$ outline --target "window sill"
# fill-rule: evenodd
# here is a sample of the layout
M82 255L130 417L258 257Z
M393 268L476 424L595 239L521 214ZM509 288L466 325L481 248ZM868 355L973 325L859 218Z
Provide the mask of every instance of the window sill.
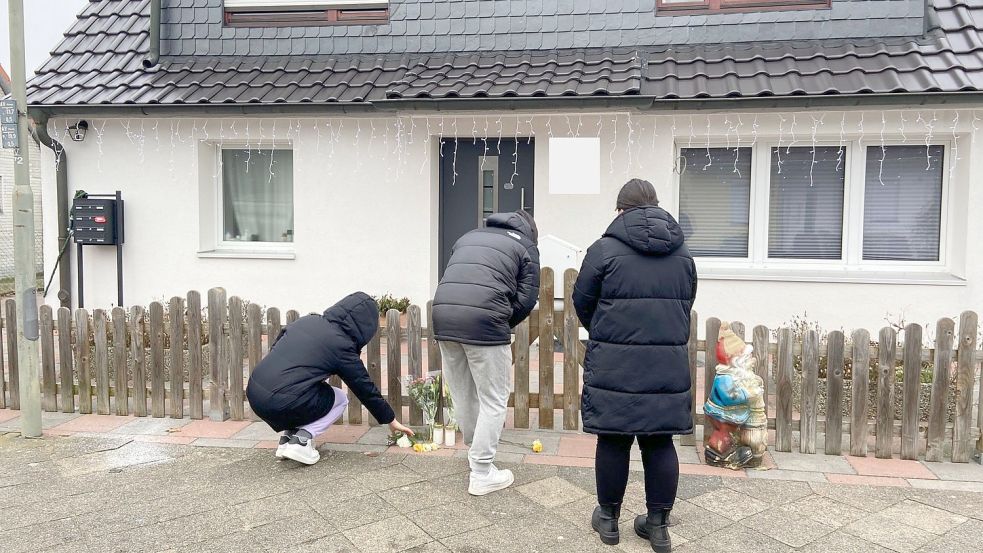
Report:
M208 251L201 251L197 254L199 258L212 259L263 259L286 260L292 260L296 258L295 252L288 250L269 251L247 250L210 250Z
M700 280L789 282L906 285L953 286L967 286L967 280L948 272L919 270L905 271L889 271L870 269L864 270L850 269L839 270L791 269L782 269L707 267L697 262Z

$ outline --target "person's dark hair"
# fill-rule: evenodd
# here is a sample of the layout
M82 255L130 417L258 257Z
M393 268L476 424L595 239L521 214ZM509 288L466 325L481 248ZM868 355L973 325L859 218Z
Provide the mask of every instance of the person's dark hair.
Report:
M523 209L519 209L516 213L528 223L530 227L532 234L531 238L533 242L538 244L538 228L534 218L530 213Z
M626 210L637 207L644 206L657 206L659 202L655 188L650 182L640 179L635 178L630 180L623 186L618 194L616 208L619 210Z

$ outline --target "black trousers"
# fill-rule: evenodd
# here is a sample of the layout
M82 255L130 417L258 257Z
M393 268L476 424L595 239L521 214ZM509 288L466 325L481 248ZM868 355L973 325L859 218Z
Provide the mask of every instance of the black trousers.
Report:
M644 471L646 498L646 504L649 511L672 508L677 493L679 474L679 465L671 435L637 436L641 451ZM636 437L622 435L600 434L597 440L595 465L596 483L599 505L620 505L623 500L628 481L631 449Z

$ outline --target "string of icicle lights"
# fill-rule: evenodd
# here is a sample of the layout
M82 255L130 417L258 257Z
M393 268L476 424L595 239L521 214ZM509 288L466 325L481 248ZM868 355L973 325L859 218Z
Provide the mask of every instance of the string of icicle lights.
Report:
M519 173L520 156L525 155L518 144L559 137L598 137L601 141L601 163L612 181L639 176L655 181L672 179L672 173L686 170L674 159L671 170L651 175L665 159L666 147L707 149L706 162L694 168L706 170L714 165L713 150L721 148L734 151L733 172L740 173L741 152L764 141L775 148L777 171L781 174L791 148L812 147L814 165L817 145L838 146L837 171L843 165L849 142L879 147L882 170L890 145L920 145L925 148L926 170L931 168L931 146L942 143L949 147L947 161L950 178L961 162L960 138L969 137L974 146L980 126L980 112L970 109L892 109L886 110L684 114L663 115L628 112L537 114L446 115L378 117L205 118L113 118L89 120L97 172L104 175L108 170L104 157L124 155L139 164L164 163L171 182L186 179L191 165L180 161L179 153L195 154L201 144L245 149L244 163L250 165L253 154L291 148L297 177L316 166L319 177L329 176L343 166L350 177L384 178L385 182L396 182L412 174L425 175L433 147L440 145L435 163L451 155L449 177L455 186L459 177L459 140L471 140L487 155L492 152L508 161L511 170L502 174L512 184ZM67 127L78 122L74 118L55 120L50 134L63 145L71 143ZM130 152L118 152L118 141L109 152L107 143L114 132L122 135ZM272 154L266 172L271 183L277 172ZM511 151L502 151L503 139L514 139ZM213 178L220 179L217 163Z

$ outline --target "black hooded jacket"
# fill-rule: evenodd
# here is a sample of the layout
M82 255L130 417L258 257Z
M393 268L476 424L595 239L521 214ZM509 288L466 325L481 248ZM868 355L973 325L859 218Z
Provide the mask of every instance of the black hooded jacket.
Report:
M485 227L468 232L455 243L448 264L435 293L432 309L433 324L436 340L478 345L502 345L511 343L511 329L528 317L538 300L540 277L538 239L534 226L519 212L495 214L489 217Z
M267 356L260 361L248 381L247 396L253 411L276 431L295 429L325 416L334 405L334 392L325 380L337 374L380 424L387 424L395 419L395 414L371 379L358 354L377 332L379 323L379 309L377 303L365 293L357 292L346 297L320 315L309 315L301 318L284 329Z
M584 430L591 433L640 435L692 433L690 378L687 346L690 330L690 315L697 288L696 266L685 245L682 231L673 217L660 207L644 206L625 211L614 220L602 237L588 249L572 296L578 316L591 335L586 352L582 405Z

